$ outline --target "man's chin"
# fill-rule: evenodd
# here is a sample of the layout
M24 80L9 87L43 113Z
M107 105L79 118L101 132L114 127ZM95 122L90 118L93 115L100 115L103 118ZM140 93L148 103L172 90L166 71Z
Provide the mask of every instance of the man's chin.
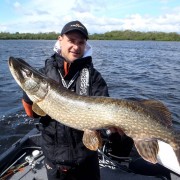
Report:
M81 58L78 56L72 56L69 60L70 62L74 62L75 60Z
M80 57L72 57L74 58L69 58L67 61L68 63L72 63L77 59Z

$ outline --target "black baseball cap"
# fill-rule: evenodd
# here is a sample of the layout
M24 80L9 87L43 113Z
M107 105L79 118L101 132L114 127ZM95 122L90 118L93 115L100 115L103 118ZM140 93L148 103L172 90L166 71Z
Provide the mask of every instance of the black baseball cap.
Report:
M77 21L72 21L66 24L63 28L61 32L61 35L65 34L72 31L79 31L84 35L87 40L88 38L88 32L86 28L81 22L76 20Z

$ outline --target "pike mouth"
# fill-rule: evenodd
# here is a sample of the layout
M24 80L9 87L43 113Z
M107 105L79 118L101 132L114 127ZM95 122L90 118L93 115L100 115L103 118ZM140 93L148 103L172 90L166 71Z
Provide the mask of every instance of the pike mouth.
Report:
M8 63L9 67L12 67L12 59L9 59Z
M20 59L15 59L17 58L10 57L8 62L9 64L10 69L13 76L16 80L19 85L27 90L29 90L33 92L37 91L39 88L39 83L37 82L35 83L26 80L27 79L31 79L33 75L33 74L28 68L30 67L29 64L27 64L24 60Z

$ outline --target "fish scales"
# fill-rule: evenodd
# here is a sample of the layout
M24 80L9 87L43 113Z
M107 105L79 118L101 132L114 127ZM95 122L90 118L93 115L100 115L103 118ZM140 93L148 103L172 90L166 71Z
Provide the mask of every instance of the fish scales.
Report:
M80 96L67 90L63 87L60 87L58 83L48 78L33 68L23 60L10 57L9 62L9 67L12 74L16 81L27 94L31 100L35 103L47 114L61 123L76 129L82 130L86 132L87 128L91 130L114 127L119 128L134 140L137 150L143 158L153 163L157 163L158 144L156 140L161 140L171 145L175 152L178 160L180 163L180 138L169 125L171 120L169 115L170 113L164 105L158 101L152 101L144 100L140 101L116 99L105 97L96 97Z
M136 110L138 106L134 101L135 111L132 107L132 103L128 103L123 100L115 101L109 98L102 97L98 98L81 97L74 94L70 94L66 95L63 91L57 94L53 89L50 89L48 93L43 100L37 103L44 111L52 117L60 122L77 129L83 130L86 129L95 129L111 127L113 126L120 127L128 134L126 135L133 136L130 134L131 124L136 124L133 135L138 135L143 136L140 138L147 138L147 136L153 138L153 136L162 139L164 139L168 133L162 134L164 127L164 131L168 131L166 127L161 126L160 127L161 123L152 119L150 115L149 116L145 116L147 112L142 113L142 109L140 106L138 112ZM53 110L49 109L50 106ZM147 128L149 132L147 134Z

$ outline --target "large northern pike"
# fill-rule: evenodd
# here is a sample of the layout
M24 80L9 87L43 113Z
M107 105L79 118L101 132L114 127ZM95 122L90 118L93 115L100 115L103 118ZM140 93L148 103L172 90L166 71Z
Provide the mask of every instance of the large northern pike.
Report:
M80 96L67 90L56 82L48 78L21 59L16 59L10 56L9 61L9 67L13 76L21 88L26 92L30 99L40 107L47 114L54 119L70 127L84 131L83 143L89 148L93 150L97 150L99 141L99 138L96 133L93 134L91 130L114 127L119 128L124 131L124 133L132 138L137 149L140 155L146 160L153 163L157 162L158 149L159 149L157 140L163 141L169 144L173 149L180 164L180 136L175 133L171 127L171 116L169 111L160 101L150 100L132 101L116 99L105 97L96 97Z

